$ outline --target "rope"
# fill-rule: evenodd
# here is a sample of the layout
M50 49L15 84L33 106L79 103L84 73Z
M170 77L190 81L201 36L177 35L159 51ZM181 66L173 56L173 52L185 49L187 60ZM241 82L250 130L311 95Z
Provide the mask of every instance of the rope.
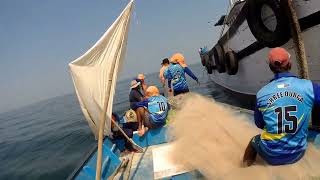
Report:
M287 10L287 15L289 19L291 27L292 34L292 38L295 46L296 59L298 67L299 75L301 78L305 79L309 79L309 73L307 60L305 51L305 47L303 39L299 22L295 9L294 9L292 0L281 0L285 3Z

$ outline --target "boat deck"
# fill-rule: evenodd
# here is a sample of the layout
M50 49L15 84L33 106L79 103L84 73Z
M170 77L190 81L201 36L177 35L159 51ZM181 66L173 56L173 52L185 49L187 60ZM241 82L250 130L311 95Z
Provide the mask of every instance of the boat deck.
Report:
M184 166L171 162L168 157L168 153L170 152L170 148L171 146L169 142L164 144L151 146L145 148L145 153L134 153L132 158L131 165L127 167L130 168L129 179L185 179L203 179L202 175L196 171L184 167Z
M171 148L170 142L166 136L168 130L167 126L159 129L153 129L149 131L142 137L140 137L136 134L134 134L133 139L138 145L144 148L144 153L132 153L125 156L120 156L118 149L115 144L112 144L110 140L106 138L103 147L103 164L102 179L128 179L132 180L149 179L181 179L185 180L192 179L206 179L196 170L189 169L180 164L171 161L169 157ZM95 169L97 152L95 151L83 164L69 179L87 180L95 179ZM227 105L224 105L234 110L234 113L247 117L246 120L253 122L253 112L249 110ZM308 141L318 145L320 144L320 138L319 131L309 130Z

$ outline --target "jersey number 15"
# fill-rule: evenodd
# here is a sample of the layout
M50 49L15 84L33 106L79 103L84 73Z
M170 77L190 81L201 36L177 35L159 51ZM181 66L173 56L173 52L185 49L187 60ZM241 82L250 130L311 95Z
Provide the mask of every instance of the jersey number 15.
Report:
M298 124L298 120L296 116L290 114L290 112L297 112L297 106L288 106L284 107L279 107L275 109L275 113L277 114L278 123L277 121L278 129L278 134L285 133L292 134L296 132L297 130ZM290 124L284 124L283 121L284 119L288 122L290 123ZM291 126L289 125L291 124ZM284 118L283 117L284 115Z

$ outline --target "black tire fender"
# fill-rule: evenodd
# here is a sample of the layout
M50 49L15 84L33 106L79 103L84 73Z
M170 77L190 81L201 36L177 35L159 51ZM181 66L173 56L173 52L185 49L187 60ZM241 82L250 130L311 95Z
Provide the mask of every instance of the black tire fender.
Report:
M246 18L250 29L255 38L260 42L261 42L266 46L270 48L277 47L281 46L288 42L291 37L291 32L288 18L286 14L286 8L282 6L279 0L247 0L247 6L248 6ZM261 16L262 8L265 5L269 6L272 10L276 18L277 22L276 27L274 31L269 30L264 24Z
M206 64L206 54L200 54L201 62L201 63L204 67Z
M238 71L238 59L235 52L231 50L232 51L228 51L225 56L225 60L226 64L227 72L229 75L236 75Z
M224 51L223 47L219 44L217 44L213 49L213 53L215 64L216 67L219 73L223 73L226 72L225 63Z

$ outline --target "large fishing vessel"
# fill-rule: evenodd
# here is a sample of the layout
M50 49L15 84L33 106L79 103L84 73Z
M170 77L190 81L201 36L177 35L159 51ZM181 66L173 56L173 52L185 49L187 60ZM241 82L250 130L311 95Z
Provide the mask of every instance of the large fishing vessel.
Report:
M213 48L209 50L200 51L201 60L213 80L218 84L234 92L254 96L261 87L268 83L273 76L266 62L268 53L271 48L280 46L289 50L293 64L292 72L298 74L299 70L295 47L297 44L292 38L291 18L292 14L288 11L287 0L230 0L230 7L227 15L222 16L215 26L222 26L221 36ZM307 62L308 64L306 69L309 69L309 78L320 83L320 53L319 49L320 45L320 0L293 0L292 4L300 26L302 39L304 43Z

